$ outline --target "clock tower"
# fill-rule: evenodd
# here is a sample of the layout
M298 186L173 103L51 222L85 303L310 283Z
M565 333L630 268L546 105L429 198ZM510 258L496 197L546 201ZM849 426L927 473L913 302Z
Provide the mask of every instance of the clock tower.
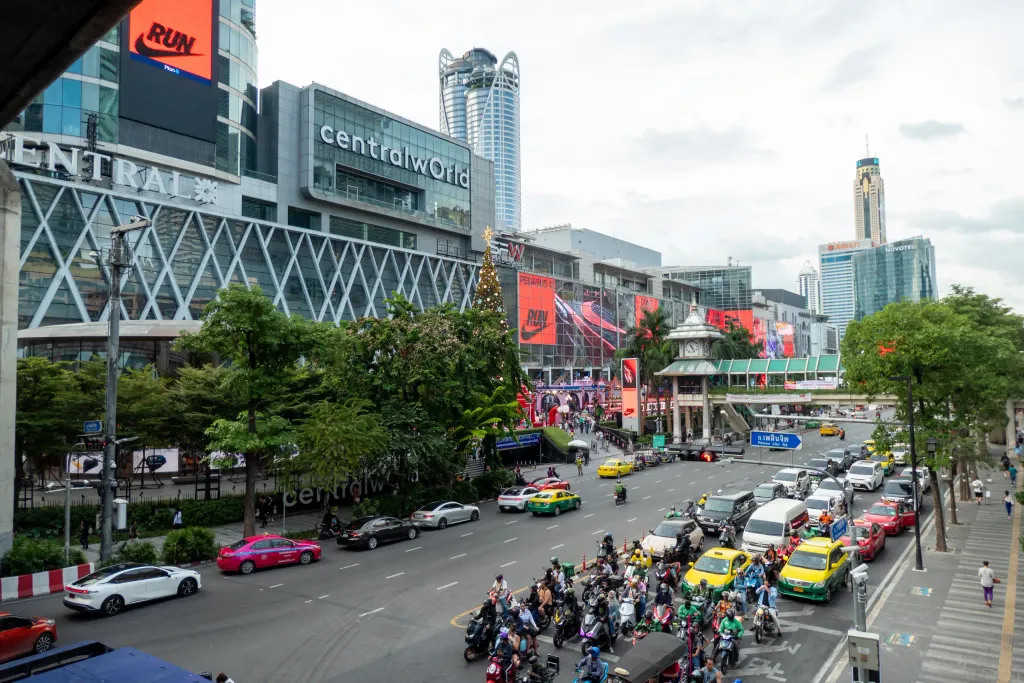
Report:
M712 346L715 341L723 336L718 328L706 322L703 317L695 308L682 324L671 331L667 338L676 348L676 360L668 367L656 374L667 377L672 377L673 413L673 439L676 444L684 441L680 414L679 397L679 377L701 377L703 437L710 440L711 425L710 412L710 400L708 390L708 377L717 374L717 367L712 360ZM689 428L689 407L686 420Z

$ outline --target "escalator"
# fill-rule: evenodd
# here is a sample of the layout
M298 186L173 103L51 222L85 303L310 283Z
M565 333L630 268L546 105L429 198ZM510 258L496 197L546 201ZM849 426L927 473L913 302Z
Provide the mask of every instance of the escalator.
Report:
M744 410L749 417L751 412L747 406L740 404L725 403L723 406L724 414L732 430L738 432L746 437L750 432L750 427L747 420L742 413Z

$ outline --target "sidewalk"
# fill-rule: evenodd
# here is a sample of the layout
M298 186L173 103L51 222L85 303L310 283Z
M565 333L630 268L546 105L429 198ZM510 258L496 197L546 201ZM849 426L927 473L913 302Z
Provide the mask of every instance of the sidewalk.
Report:
M256 533L280 534L287 530L292 532L313 529L322 519L324 512L317 510L297 513L284 519L280 516L276 516L273 522L269 522L266 528L261 529L258 519L256 525ZM218 546L228 545L237 541L243 537L243 523L239 522L233 524L211 527L215 537L215 541ZM92 543L89 549L84 550L88 562L99 563L99 543ZM158 536L150 538L140 539L153 545L159 553L167 536ZM346 522L351 512L351 507L338 508L337 514L342 521ZM119 532L113 549L124 542L124 532ZM73 543L73 547L81 548Z
M1001 499L1010 485L998 467L979 468L979 475L993 495L980 507L973 501L958 501L958 526L949 525L948 502L945 507L948 553L934 552L934 528L922 536L924 573L914 571L912 555L907 569L896 574L890 595L868 613L868 630L881 636L881 680L926 683L1024 683L1024 605L1017 604L1024 598L1018 587L1024 582L1024 563L1019 562L1019 536L1021 528L1021 504L1015 504L1012 522L1008 519ZM992 609L985 606L977 572L985 559L1002 583L996 585ZM847 680L850 675L848 666L839 680Z

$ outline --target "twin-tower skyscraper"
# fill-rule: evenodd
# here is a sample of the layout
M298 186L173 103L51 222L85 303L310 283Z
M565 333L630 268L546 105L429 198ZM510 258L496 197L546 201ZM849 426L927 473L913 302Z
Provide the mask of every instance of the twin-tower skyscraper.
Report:
M500 61L486 49L474 48L456 59L447 48L440 51L438 64L440 129L442 133L470 143L475 154L494 161L495 185L495 205L498 228L514 232L522 229L521 155L520 148L520 71L518 57L514 52L508 52Z

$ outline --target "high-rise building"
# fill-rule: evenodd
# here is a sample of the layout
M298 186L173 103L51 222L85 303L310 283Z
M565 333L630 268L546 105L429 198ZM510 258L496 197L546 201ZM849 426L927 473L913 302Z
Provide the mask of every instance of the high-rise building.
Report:
M820 293L823 314L829 316L829 322L835 325L839 332L839 338L842 339L848 322L854 319L854 276L853 257L858 252L871 249L872 245L870 238L844 242L837 242L819 245Z
M818 272L809 261L806 261L798 275L798 286L799 294L804 297L806 309L813 313L822 314L820 291L820 281L818 276Z
M662 267L660 271L665 279L685 281L699 288L698 303L703 307L723 311L752 311L752 275L750 266L728 266L674 266Z
M918 236L877 247L855 254L853 258L855 305L855 319L859 320L883 309L887 304L903 300L916 301L935 298L937 289L936 280L935 251L929 239Z
M857 161L857 169L854 186L855 234L857 240L870 239L875 246L886 243L884 182L881 176L878 158L865 158Z
M440 128L442 133L469 143L474 153L494 162L496 214L499 231L518 232L522 227L521 167L520 142L520 72L518 58L514 52L508 52L500 61L486 49L474 48L457 59L445 48L439 54Z

